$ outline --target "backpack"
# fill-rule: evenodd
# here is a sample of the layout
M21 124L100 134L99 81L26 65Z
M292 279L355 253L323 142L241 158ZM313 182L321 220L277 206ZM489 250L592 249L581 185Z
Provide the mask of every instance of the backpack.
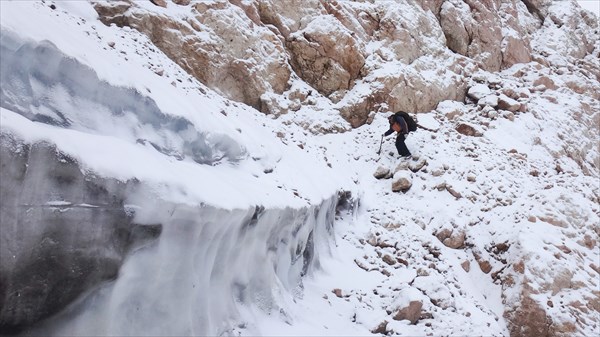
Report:
M394 113L395 116L399 116L403 118L407 124L409 131L416 131L417 129L417 123L408 113L401 111Z

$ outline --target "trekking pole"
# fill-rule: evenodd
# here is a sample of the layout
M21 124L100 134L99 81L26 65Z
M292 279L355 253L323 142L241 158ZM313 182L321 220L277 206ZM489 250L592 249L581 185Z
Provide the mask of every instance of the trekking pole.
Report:
M379 150L377 152L378 156L379 155L381 154L382 144L384 136L382 134L381 138Z

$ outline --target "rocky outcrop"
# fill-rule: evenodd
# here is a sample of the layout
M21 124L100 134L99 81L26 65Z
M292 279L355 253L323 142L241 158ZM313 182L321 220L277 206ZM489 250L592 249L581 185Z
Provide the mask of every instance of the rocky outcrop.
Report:
M548 13L548 8L551 4L551 0L523 0L523 2L530 13L537 16L540 20L544 20L544 19Z
M267 92L280 94L286 89L291 72L282 42L271 30L255 24L246 14L242 8L223 2L207 3L201 2L194 5L185 20L179 20L138 8L135 2L100 2L96 3L95 8L104 23L132 27L147 35L152 42L185 70L206 85L220 92L228 98L248 104L261 110L261 95ZM211 38L204 38L206 34Z
M469 33L471 30L471 24L470 20L466 20L470 14L470 11L467 5L461 1L447 1L442 4L440 15L440 24L444 32L447 41L447 45L449 49L456 53L466 56L468 55L468 48L471 41Z
M430 111L444 100L464 101L467 79L478 68L490 71L497 71L519 63L528 63L540 48L542 36L537 32L557 30L574 32L574 43L565 41L569 55L580 57L594 50L593 42L586 39L597 24L583 13L563 15L546 0L527 1L485 0L418 1L414 3L377 2L367 3L315 0L303 1L238 0L207 2L174 1L179 6L190 10L177 18L165 16L158 11L151 11L133 1L124 0L112 2L96 2L95 7L104 23L132 27L147 35L154 44L184 69L203 83L229 98L252 106L265 113L279 115L300 110L304 106L314 106L317 100L330 104L355 128L368 122L372 112L402 110L412 112ZM307 84L315 89L312 93L297 95L298 83ZM564 39L565 34L555 33L556 39ZM438 69L436 74L428 73L427 69ZM392 67L398 71L383 71Z
M541 1L540 11L546 15L542 29L534 34L534 43L543 55L547 55L553 53L557 53L563 56L571 57L581 59L590 54L597 48L595 39L589 39L594 36L592 32L597 31L599 25L597 16L595 20L591 20L588 13L577 10L574 3L570 3L559 6L549 1ZM567 6L567 10L562 6Z
M514 2L503 1L500 8L503 32L502 47L502 67L507 68L518 63L526 63L531 61L531 56L532 50L529 36L535 29L537 23L526 10L522 2Z
M368 83L368 91L363 90L355 97L341 101L338 105L340 113L354 127L360 126L367 122L369 113L376 111L397 111L418 112L434 110L440 102L448 100L463 101L466 95L467 84L459 73L464 69L461 60L454 60L450 54L447 67L438 68L437 73L438 77L433 77L425 70L433 65L434 60L426 58L420 58L408 66L402 66L403 72L391 74L385 73L380 75L376 73L363 79ZM444 82L439 81L439 78L445 78Z
M442 3L440 14L440 24L446 37L448 48L457 53L471 58L479 62L484 70L495 71L512 66L513 64L529 62L531 58L531 51L529 34L533 32L537 23L525 9L522 3L511 1L468 1L455 0Z
M352 32L347 30L339 21L333 21L325 16L319 16L312 21L302 30L291 34L286 43L291 56L291 64L297 75L327 97L337 90L347 90L351 88L358 77L365 61L363 48L353 36Z

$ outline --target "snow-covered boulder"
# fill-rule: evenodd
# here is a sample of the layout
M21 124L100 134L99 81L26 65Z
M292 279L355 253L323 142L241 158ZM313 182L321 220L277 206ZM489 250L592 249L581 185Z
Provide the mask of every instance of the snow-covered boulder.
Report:
M468 89L467 94L470 97L477 101L492 94L492 93L488 86L484 84L476 84Z
M465 123L461 123L455 128L457 132L464 135L469 136L479 137L483 135L483 133L476 126Z
M507 110L513 112L518 111L521 106L521 104L517 101L503 94L502 94L498 96L498 105L497 105L499 109Z
M494 94L493 94L486 96L478 100L477 103L480 106L489 106L494 108L498 106L499 99L497 98L499 97Z
M417 289L411 287L409 288L405 288L401 290L396 294L393 302L389 309L394 313L393 320L408 320L412 324L416 324L421 317L424 298L423 294Z
M390 176L390 169L387 167L383 166L379 166L376 170L373 175L376 179L380 179L389 178Z
M392 191L395 192L406 192L411 188L412 184L412 179L411 175L409 171L400 170L395 173L393 177L392 184Z
M409 168L411 171L416 173L416 172L420 171L423 167L427 165L427 160L424 158L419 158L418 160L414 160L409 163Z
M465 105L464 103L455 101L443 101L438 104L435 110L444 115L448 120L453 120L460 116L464 113Z

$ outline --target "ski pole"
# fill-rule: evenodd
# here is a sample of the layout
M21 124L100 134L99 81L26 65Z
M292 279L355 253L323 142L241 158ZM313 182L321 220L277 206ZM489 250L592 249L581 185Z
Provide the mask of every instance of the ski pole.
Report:
M377 152L378 155L380 155L382 147L382 144L384 136L382 134L381 138L379 150Z

